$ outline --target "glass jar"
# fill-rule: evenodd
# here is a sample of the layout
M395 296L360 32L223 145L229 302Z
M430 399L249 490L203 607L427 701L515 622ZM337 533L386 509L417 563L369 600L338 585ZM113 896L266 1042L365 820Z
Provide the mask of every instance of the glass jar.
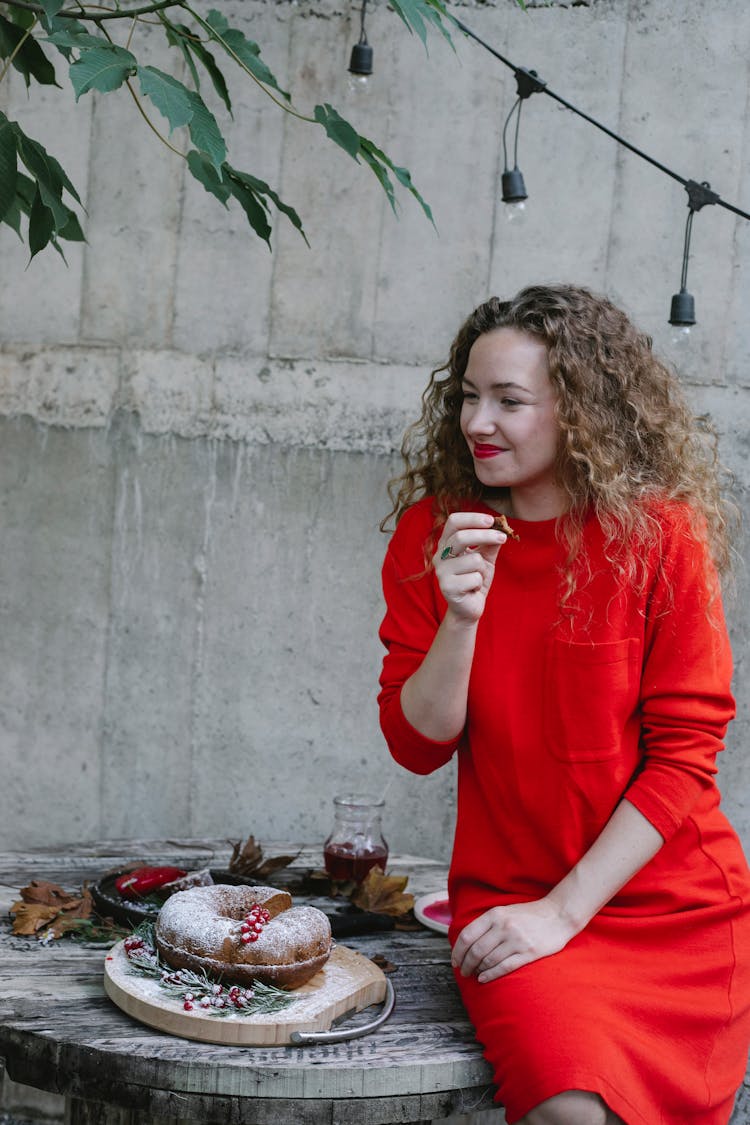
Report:
M385 872L388 855L388 846L381 831L381 814L385 804L384 800L364 795L344 795L333 798L335 817L333 828L324 845L324 861L326 871L333 880L361 882L372 868L377 865Z

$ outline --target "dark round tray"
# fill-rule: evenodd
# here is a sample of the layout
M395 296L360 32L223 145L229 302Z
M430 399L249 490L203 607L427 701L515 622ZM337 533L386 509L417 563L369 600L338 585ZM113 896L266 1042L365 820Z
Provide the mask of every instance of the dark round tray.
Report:
M134 927L145 921L155 921L161 905L149 900L138 901L124 898L116 888L116 880L122 875L136 868L139 864L119 870L109 872L89 887L97 912L100 916L111 918L122 925Z
M162 903L153 899L140 901L123 898L117 890L115 883L120 876L144 864L134 864L129 867L107 873L89 887L97 912L101 917L108 917L125 926L136 927L145 921L155 921ZM330 920L333 937L339 937L390 930L394 928L394 919L390 916L365 912L345 901L329 900L318 904ZM236 885L253 884L261 881L237 875L227 870L211 869L211 875L215 883ZM282 886L290 877L284 878L281 872L275 872L273 884Z

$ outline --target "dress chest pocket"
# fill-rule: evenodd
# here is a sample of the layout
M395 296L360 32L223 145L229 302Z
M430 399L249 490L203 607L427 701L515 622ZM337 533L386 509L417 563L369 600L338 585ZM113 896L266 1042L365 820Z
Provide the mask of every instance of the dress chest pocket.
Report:
M603 643L577 643L550 638L546 646L543 688L543 727L547 746L554 757L564 761L600 761L616 756L621 750L625 725L637 706L639 678L638 662L639 642L634 637Z

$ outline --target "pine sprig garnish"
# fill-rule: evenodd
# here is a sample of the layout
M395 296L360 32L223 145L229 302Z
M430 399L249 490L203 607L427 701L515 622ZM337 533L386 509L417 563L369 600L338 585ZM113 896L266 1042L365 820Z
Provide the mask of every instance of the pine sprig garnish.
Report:
M295 1002L296 997L281 989L257 982L246 988L235 985L224 985L210 979L204 971L196 972L186 969L174 969L161 963L156 945L153 923L143 921L124 942L124 949L128 961L130 974L154 980L169 997L182 1003L183 1009L221 1018L237 1014L268 1014L283 1010Z

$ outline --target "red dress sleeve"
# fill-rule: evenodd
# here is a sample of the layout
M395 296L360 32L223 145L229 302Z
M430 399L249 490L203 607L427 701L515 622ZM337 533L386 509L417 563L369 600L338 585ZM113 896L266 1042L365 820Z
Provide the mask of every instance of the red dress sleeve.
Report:
M707 547L697 542L685 526L685 513L665 520L660 567L648 604L646 646L641 686L642 767L624 795L657 829L666 840L676 831L704 792L712 788L716 769L716 754L723 749L727 727L736 710L731 692L732 660L717 580L706 558Z
M414 773L427 774L448 763L461 740L461 736L446 742L438 742L425 737L410 724L403 713L400 698L403 685L420 665L432 643L445 611L445 604L424 556L424 545L430 535L433 524L431 503L422 500L402 517L390 542L382 570L382 578L386 609L379 635L387 650L380 679L381 690L378 699L381 727L393 759Z

